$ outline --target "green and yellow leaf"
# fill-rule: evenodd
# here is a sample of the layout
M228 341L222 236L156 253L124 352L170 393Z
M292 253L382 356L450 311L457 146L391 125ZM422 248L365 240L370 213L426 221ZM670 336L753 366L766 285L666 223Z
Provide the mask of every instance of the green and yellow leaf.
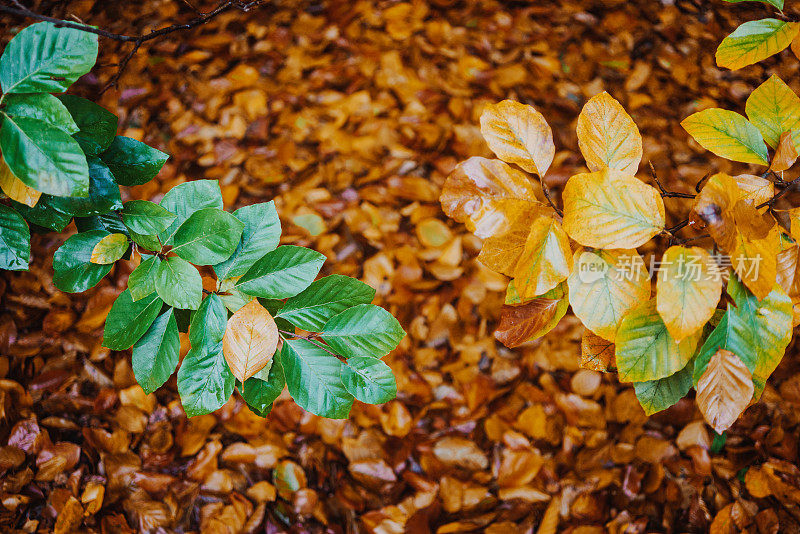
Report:
M612 169L605 169L597 172L578 174L569 179L563 192L564 212L563 227L570 237L584 246L617 249L638 247L663 230L665 222L665 214L663 201L658 191L634 177Z
M800 31L800 24L793 22L786 22L770 18L749 21L742 24L722 41L716 51L716 61L718 66L735 70L751 65L769 57L787 48Z
M28 186L16 177L5 162L1 155L0 158L0 190L13 200L31 207L35 207L40 198L42 193Z
M90 263L104 265L114 263L123 256L129 245L129 241L126 235L119 233L112 233L102 238L93 248L90 258Z
M677 341L681 340L701 329L713 315L720 298L722 283L722 273L715 261L707 251L697 247L672 246L664 253L657 277L657 309L671 336Z
M641 302L650 299L651 284L643 260L635 250L594 250L578 249L573 256L573 269L567 280L570 304L575 314L587 328L597 335L611 342L615 340L618 326L625 314Z
M796 149L800 150L800 99L788 85L776 75L772 75L751 93L746 102L745 109L748 119L761 133L765 141L773 148L777 148L781 134L791 131L794 144Z
M756 127L741 115L732 111L716 108L711 108L692 114L681 122L682 127L704 148L721 157L734 161L764 165L769 165L768 150L760 132Z
M616 349L615 354L620 381L629 382L643 382L661 379L672 375L684 368L693 356L702 332L696 331L679 342L672 337L657 310L655 299L640 304L625 315L621 322L615 338Z
M554 288L568 277L570 273L572 253L567 235L556 220L551 217L540 217L532 225L523 251L514 271L514 278L515 286L524 301L525 300L541 295Z
M675 404L688 393L692 386L692 374L693 368L691 360L684 368L670 376L656 380L634 383L634 391L645 413L649 416L666 409Z
M480 117L481 133L492 151L502 160L519 166L529 172L544 176L553 161L555 150L551 129L542 114L532 107L512 100L506 100L487 106Z

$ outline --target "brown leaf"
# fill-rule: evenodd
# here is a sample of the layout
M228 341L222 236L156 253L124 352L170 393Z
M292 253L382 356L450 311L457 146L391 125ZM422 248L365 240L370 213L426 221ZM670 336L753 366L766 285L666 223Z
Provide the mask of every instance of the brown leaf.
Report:
M732 352L720 348L711 358L705 371L697 383L697 395L696 400L699 408L708 423L720 434L733 424L748 405L754 393L754 386L751 373L742 360Z
M543 335L557 324L566 311L566 302L565 285L562 284L550 292L529 302L518 306L504 305L501 310L501 320L495 332L495 337L506 346L510 348L516 347L533 338Z
M238 310L228 321L223 339L223 354L234 376L242 382L251 377L267 365L271 360L276 350L279 338L277 326L269 312L256 299L254 299Z
M615 346L613 342L608 341L585 329L581 341L581 353L580 366L585 369L596 371L604 372L608 371L609 367L614 365Z
M778 146L772 159L770 166L770 170L776 172L781 172L787 170L792 167L798 158L798 154L792 138L792 132L788 131L781 134Z

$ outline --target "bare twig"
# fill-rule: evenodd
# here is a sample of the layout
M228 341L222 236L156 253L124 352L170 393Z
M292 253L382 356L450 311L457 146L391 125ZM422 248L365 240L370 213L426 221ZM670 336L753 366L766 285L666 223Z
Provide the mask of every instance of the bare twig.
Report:
M649 162L649 166L651 174L659 189L661 193L662 198L686 198L691 199L695 198L695 195L687 193L668 191L663 187L658 177L652 162Z
M785 187L770 199L756 206L756 210L766 206L767 206L771 209L777 201L786 194L797 185L800 181L800 176L788 182L785 182Z
M39 14L26 8L16 0L11 0L16 7L0 6L0 11L17 16L31 18L52 23L59 27L66 27L92 33L102 37L125 43L133 43L133 48L119 64L119 69L106 86L102 92L117 84L122 74L130 60L143 44L147 42L174 32L188 30L206 23L221 14L233 9L245 12L265 4L267 0L231 0L221 1L213 10L206 12L199 12L195 18L184 23L177 23L141 35L129 35L119 34L96 28L83 24L71 22Z
M559 216L563 217L563 211L556 206L550 194L549 189L544 180L540 175L537 175L544 195L546 199L550 205L555 211Z

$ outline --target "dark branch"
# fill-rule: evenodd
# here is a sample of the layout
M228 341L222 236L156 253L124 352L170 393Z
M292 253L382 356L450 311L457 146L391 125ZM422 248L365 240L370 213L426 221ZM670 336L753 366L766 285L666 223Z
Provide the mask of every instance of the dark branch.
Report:
M544 180L540 175L537 175L544 195L549 204L555 211L559 216L563 217L563 211L556 206L550 194L549 189Z
M695 198L695 195L687 193L676 192L668 191L663 187L658 177L652 162L649 162L649 166L651 174L659 189L661 193L662 198L686 198L691 199Z
M756 210L766 206L772 209L775 203L778 200L785 195L799 183L800 177L798 177L788 182L785 182L785 187L770 199L756 206Z

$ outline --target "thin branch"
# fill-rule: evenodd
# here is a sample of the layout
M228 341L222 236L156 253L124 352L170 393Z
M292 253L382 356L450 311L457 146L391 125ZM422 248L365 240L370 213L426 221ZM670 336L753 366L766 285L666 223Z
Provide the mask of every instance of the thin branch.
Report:
M556 206L550 194L549 189L544 180L540 175L537 175L544 195L546 199L550 205L555 211L559 216L563 217L563 211Z
M790 191L800 180L800 176L788 182L785 183L785 188L780 191L776 194L770 199L756 206L756 210L766 206L768 206L771 210L774 205L777 200L778 200Z
M661 193L662 198L686 198L691 199L695 198L695 195L687 193L668 191L663 187L658 177L652 162L649 162L649 166L651 174L659 189Z
M118 71L102 91L103 92L117 84L123 72L133 56L145 42L161 37L174 32L188 30L206 23L219 15L232 9L236 9L245 12L264 4L267 0L253 0L249 1L237 0L229 0L220 2L213 10L206 12L198 12L198 16L187 22L174 24L140 35L127 35L110 32L83 24L75 23L39 14L26 8L16 0L12 0L17 7L0 6L0 11L17 16L32 18L53 23L58 27L63 27L75 29L95 34L102 37L125 43L133 43L133 48L120 63Z
M344 357L330 350L328 347L314 339L315 335L313 333L306 336L292 332L287 331L279 329L278 332L283 335L291 336L297 339L302 339L307 341L322 349L330 354L334 356L342 361L347 361Z

